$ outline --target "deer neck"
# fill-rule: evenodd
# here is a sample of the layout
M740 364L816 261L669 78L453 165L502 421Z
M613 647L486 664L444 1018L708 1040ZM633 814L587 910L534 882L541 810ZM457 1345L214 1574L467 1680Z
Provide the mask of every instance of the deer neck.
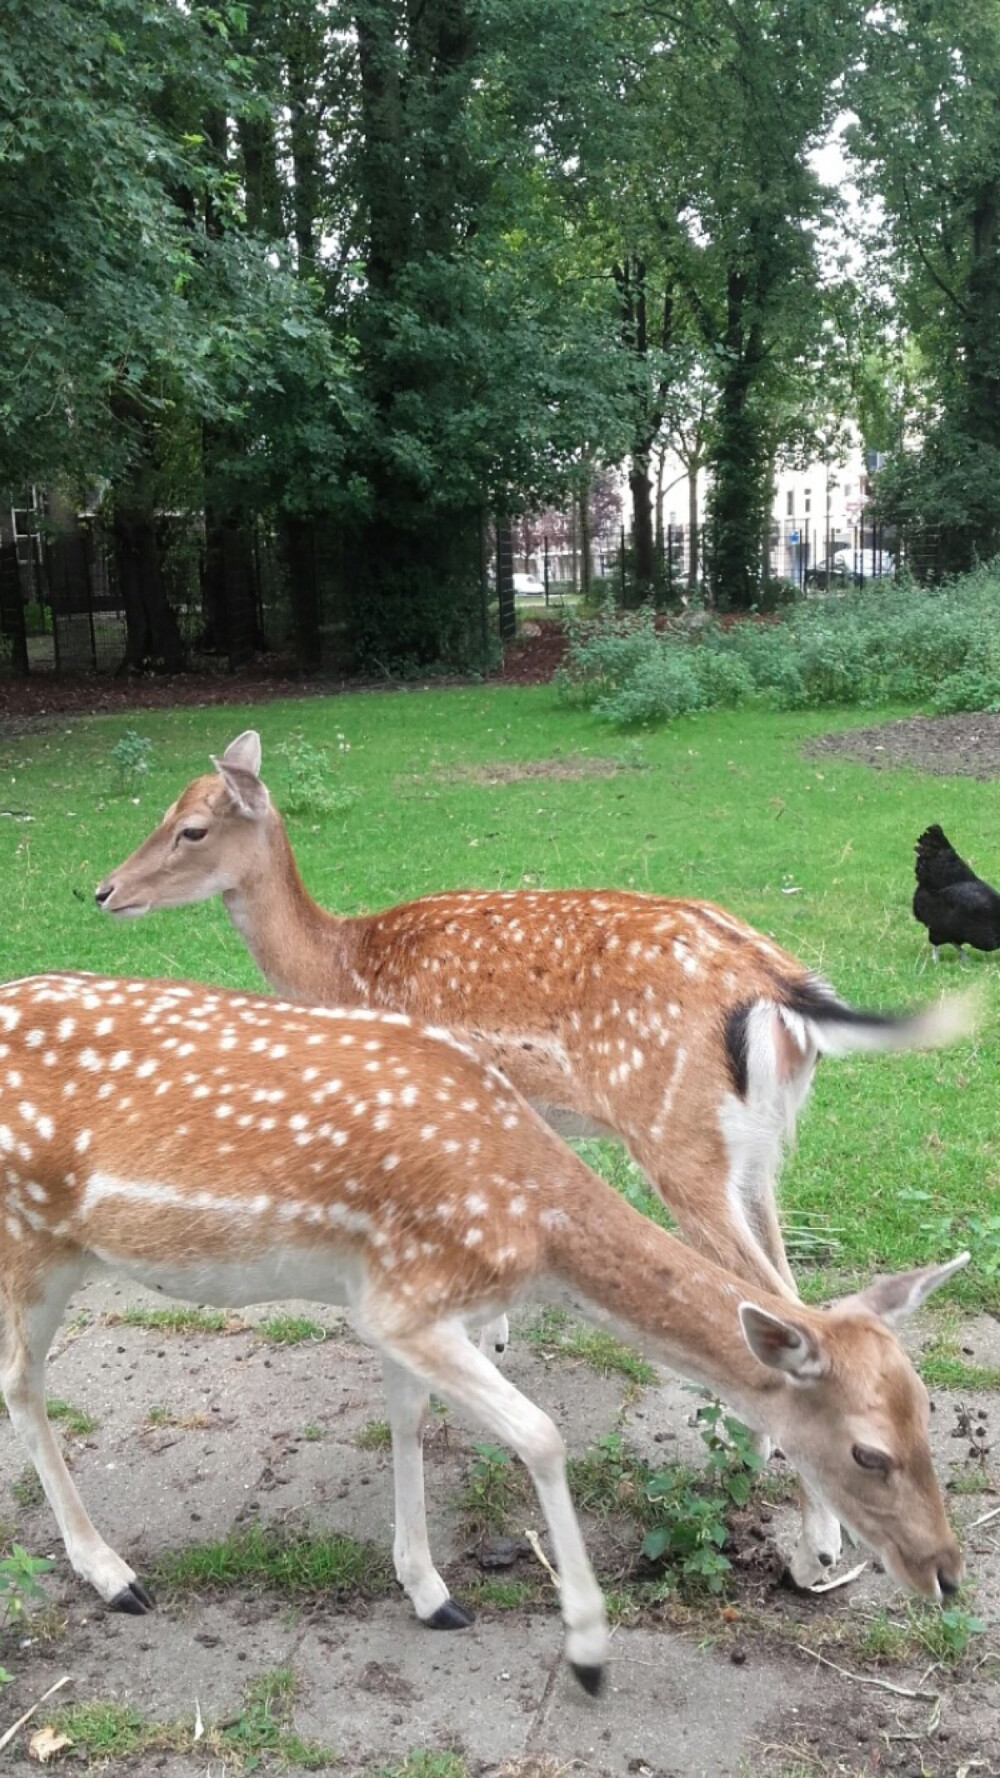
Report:
M785 1392L785 1379L756 1360L743 1339L738 1316L739 1303L749 1300L780 1317L789 1313L788 1300L753 1286L703 1258L617 1197L594 1189L582 1166L565 1207L547 1217L547 1271L561 1281L568 1304L587 1318L639 1346L654 1360L722 1397L753 1429L774 1432ZM796 1301L796 1319L809 1320L809 1311Z
M301 878L284 826L275 810L268 817L267 842L253 862L253 868L238 886L223 893L223 901L232 923L243 938L262 974L278 994L301 1003L352 1005L364 1001L363 985L352 967L354 944L354 921L327 913L309 894Z

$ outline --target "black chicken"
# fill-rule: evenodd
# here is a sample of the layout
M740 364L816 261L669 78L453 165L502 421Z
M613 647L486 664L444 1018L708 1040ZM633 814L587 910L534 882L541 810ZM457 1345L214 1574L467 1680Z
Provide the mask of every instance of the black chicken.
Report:
M980 878L952 847L939 825L933 824L923 832L916 843L915 867L917 886L913 900L914 917L927 928L935 963L939 960L939 946L946 943L954 944L962 956L965 943L985 953L1000 948L1000 894Z

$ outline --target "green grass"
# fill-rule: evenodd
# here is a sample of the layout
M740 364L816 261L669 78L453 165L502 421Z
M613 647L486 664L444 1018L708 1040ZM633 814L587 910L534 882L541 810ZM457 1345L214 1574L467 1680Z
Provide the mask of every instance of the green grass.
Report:
M94 1699L72 1705L54 1715L53 1728L70 1737L77 1755L84 1754L95 1767L145 1754L176 1752L206 1761L219 1760L225 1770L249 1771L267 1764L315 1771L337 1763L333 1750L303 1739L290 1727L291 1713L298 1691L298 1678L293 1669L286 1667L256 1676L248 1685L240 1711L223 1725L207 1728L202 1738L196 1741L191 1723L150 1721L132 1706L117 1701Z
M314 1320L306 1317L283 1314L276 1314L255 1325L255 1331L270 1343L280 1345L290 1345L306 1343L322 1343L330 1337L330 1331Z
M448 1750L438 1751L417 1750L411 1753L402 1763L373 1769L370 1778L467 1778L468 1767L460 1754Z
M67 1433L73 1436L84 1436L97 1429L98 1421L84 1411L71 1404L58 1399L47 1399L46 1406L48 1418L61 1424Z
M621 1375L635 1385L649 1385L657 1382L657 1372L654 1366L621 1341L603 1330L575 1323L559 1308L548 1306L542 1310L537 1319L526 1331L526 1339L547 1354L581 1361L600 1376Z
M173 1594L195 1594L239 1588L259 1588L297 1598L323 1596L325 1600L362 1597L375 1598L391 1592L394 1583L387 1553L346 1536L299 1531L280 1531L254 1524L221 1540L188 1547L159 1557L150 1582Z
M969 1364L960 1356L956 1341L943 1334L931 1341L920 1354L917 1367L928 1386L932 1387L971 1391L1000 1390L1000 1370L997 1366Z
M948 1291L963 1306L1000 1307L1000 1217L989 1208L1000 1182L1000 972L989 957L925 968L927 940L910 915L913 841L926 824L937 819L983 875L1000 882L1000 783L869 769L834 756L804 759L801 744L817 734L903 712L725 712L682 720L642 735L644 772L489 781L455 768L589 756L613 759L622 743L585 712L559 708L550 688L477 688L282 701L258 707L137 713L76 722L71 729L0 740L2 802L31 813L32 822L0 822L1 978L61 966L126 974L188 976L238 987L262 985L253 964L218 901L125 924L101 918L92 902L93 886L143 838L186 781L246 725L262 731L265 776L280 806L285 768L277 747L297 734L323 748L342 730L350 744L338 776L358 797L345 814L294 819L288 824L305 882L326 907L350 913L453 886L613 885L714 899L773 935L857 1004L891 1007L933 996L945 985L983 984L986 1012L978 1037L942 1052L823 1063L783 1179L783 1208L794 1227L834 1227L836 1248L822 1260L846 1280L947 1256L968 1243L974 1262ZM127 728L154 744L136 801L118 791L110 752Z
M360 1449L384 1451L391 1449L392 1439L390 1423L384 1419L373 1419L365 1424L355 1436L355 1443Z
M233 1327L233 1319L229 1311L180 1308L172 1309L152 1309L139 1305L108 1313L106 1317L108 1324L136 1327L158 1332L174 1334L225 1332Z

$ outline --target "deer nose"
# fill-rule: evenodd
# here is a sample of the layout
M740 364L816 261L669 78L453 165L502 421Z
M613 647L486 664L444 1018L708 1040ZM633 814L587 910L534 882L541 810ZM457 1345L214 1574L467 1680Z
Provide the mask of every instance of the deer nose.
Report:
M114 889L114 883L109 884L101 884L95 890L95 899L99 907L103 907L112 894Z
M939 1567L937 1574L938 1582L942 1596L948 1598L952 1597L957 1594L960 1588L960 1582L953 1573Z

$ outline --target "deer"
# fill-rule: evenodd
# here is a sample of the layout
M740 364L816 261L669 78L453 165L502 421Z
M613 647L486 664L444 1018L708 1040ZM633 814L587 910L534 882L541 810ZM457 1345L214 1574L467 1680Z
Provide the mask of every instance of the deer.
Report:
M567 1487L564 1442L554 1423L473 1342L471 1328L526 1296L556 1297L603 1326L624 1330L651 1356L720 1395L753 1427L780 1444L827 1508L876 1550L891 1575L908 1589L938 1602L956 1593L964 1569L927 1446L928 1394L891 1329L970 1257L883 1279L821 1311L755 1285L701 1256L644 1217L585 1165L494 1066L450 1032L372 1008L323 1009L186 983L51 972L0 986L1 1384L13 1428L26 1446L52 1509L72 1568L112 1609L141 1616L155 1603L137 1573L94 1529L45 1414L45 1359L71 1294L92 1271L114 1274L177 1298L229 1307L290 1296L344 1306L382 1359L393 1442L396 1576L423 1624L457 1630L471 1621L433 1565L426 1529L421 1433L431 1390L470 1414L490 1436L510 1445L528 1468L555 1553L567 1660L586 1691L598 1691L609 1648L604 1606Z
M858 1010L778 945L711 902L611 890L450 890L375 913L343 918L320 908L302 881L284 824L261 777L261 736L248 729L183 790L154 831L94 890L98 907L115 918L134 917L219 896L270 987L296 1003L392 1009L453 1031L500 1071L563 1136L613 1137L625 1145L693 1248L756 1285L798 1301L782 1238L774 1189L784 1145L792 1141L818 1056L927 1047L948 1042L970 1028L971 1004L956 995L901 1015ZM802 1530L789 1566L798 1586L809 1588L840 1560L841 1526L806 1496ZM492 1332L499 1348L507 1337L502 1322Z

